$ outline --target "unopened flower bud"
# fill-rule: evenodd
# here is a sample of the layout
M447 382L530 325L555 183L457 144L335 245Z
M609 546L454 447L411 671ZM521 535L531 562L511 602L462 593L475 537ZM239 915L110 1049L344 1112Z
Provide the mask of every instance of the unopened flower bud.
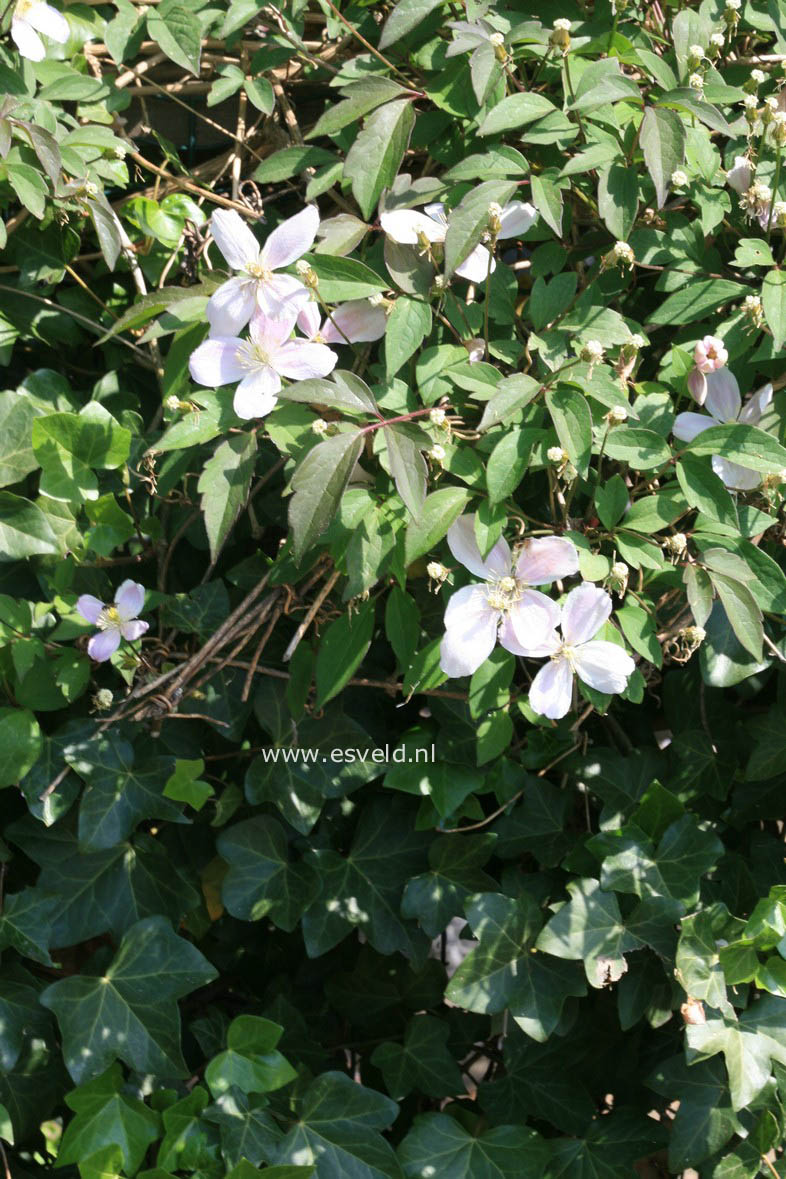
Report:
M671 183L674 188L683 188L687 186L689 181L685 172L678 169L671 174Z
M604 359L605 351L601 343L596 340L589 340L583 346L580 352L580 359L588 364L593 365L601 363Z
M708 52L708 56L715 59L723 49L725 42L725 36L721 33L713 33L710 37Z
M571 42L570 30L571 26L571 22L565 18L559 18L553 22L553 28L549 40L551 47L561 50L564 56L568 52Z
M704 79L702 75L697 73L691 73L688 79L688 84L690 88L700 95L703 94L704 88Z
M726 365L728 360L728 353L722 340L717 337L707 335L697 342L694 349L694 362L697 368L703 373L710 373L718 370Z
M704 628L699 626L689 626L684 629L684 636L689 643L699 645L706 637L706 632Z
M428 563L426 570L428 577L433 581L440 583L444 582L449 575L449 570L439 562L433 561Z
M547 457L548 461L554 464L560 464L566 461L568 458L567 452L558 446L554 446L547 449Z
M296 264L296 270L298 275L306 286L313 290L317 289L319 282L318 276L309 263L301 259Z
M633 250L629 243L622 241L617 241L614 246L612 251L616 262L621 265L632 266L635 260L635 255Z
M499 32L495 32L489 35L489 43L496 46L504 45L504 35Z
M97 690L92 699L93 708L97 711L107 711L112 705L114 697L112 691L106 688L101 688Z
M631 337L629 343L632 347L639 351L646 346L646 340L640 333L634 333Z
M750 80L758 86L766 81L766 74L761 69L753 69L750 74Z
M618 580L626 579L629 574L629 568L626 563L619 561L613 563L611 570L611 576Z
M627 420L628 416L628 411L626 407L622 405L616 405L606 414L607 419L611 425L616 425L621 424Z
M176 395L172 394L167 397L164 402L164 407L171 412L177 412L181 407L181 401Z
M493 47L496 59L502 64L506 63L508 59L508 53L505 47L503 33L496 32L489 35L489 42Z
M619 561L615 561L612 566L607 581L608 587L617 593L620 597L624 596L627 589L629 574L629 568L625 562Z
M429 413L429 421L434 425L440 427L444 427L447 415L444 409L438 407L430 409Z
M434 444L427 452L429 457L437 463L442 463L446 457L446 452L443 446L439 444Z
M704 50L702 46L695 44L688 46L687 60L689 69L694 70L698 67L704 57Z
M755 327L761 327L764 321L762 301L759 295L749 295L744 298L742 308L743 312ZM783 204L784 208L784 212L786 212L786 203L782 202L777 202L774 208L774 214L776 213L778 205Z
M685 552L688 543L687 538L684 533L676 533L669 537L665 538L663 544L666 549L674 555L678 556Z
M321 418L318 418L312 423L311 428L312 432L319 437L325 437L329 428L328 422Z

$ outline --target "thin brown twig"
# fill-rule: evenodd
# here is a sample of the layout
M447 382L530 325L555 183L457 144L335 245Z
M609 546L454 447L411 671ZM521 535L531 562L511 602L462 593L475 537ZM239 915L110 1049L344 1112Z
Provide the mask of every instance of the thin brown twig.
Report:
M335 569L323 586L311 605L305 617L298 627L283 656L283 661L288 662L292 657L296 649L314 618L341 575L339 570Z

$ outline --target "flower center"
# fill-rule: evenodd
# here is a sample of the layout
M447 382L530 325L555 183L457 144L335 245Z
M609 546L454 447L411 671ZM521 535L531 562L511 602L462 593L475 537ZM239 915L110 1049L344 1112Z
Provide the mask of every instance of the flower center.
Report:
M521 591L518 581L512 576L506 576L494 582L489 583L487 589L487 600L492 609L504 612L508 611L521 597Z
M258 261L247 264L246 268L246 273L251 277L259 281L268 281L273 278L273 273L271 269Z
M235 353L235 358L242 367L249 371L254 371L261 367L270 365L270 358L260 345L251 340L247 340L242 343Z
M112 605L103 608L99 614L96 623L97 627L101 630L116 629L120 624L120 616L116 607Z
M27 15L35 6L36 0L18 0L16 5L14 14L16 18L24 19Z
M550 658L555 661L562 659L567 661L572 671L576 671L575 664L575 648L569 644L563 643L560 647Z

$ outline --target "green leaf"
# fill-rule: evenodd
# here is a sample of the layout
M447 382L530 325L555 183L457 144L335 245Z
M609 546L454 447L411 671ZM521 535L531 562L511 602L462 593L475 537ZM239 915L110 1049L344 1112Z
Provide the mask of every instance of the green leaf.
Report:
M0 488L18 482L38 467L39 463L33 452L31 441L31 434L34 415L33 405L30 399L14 391L0 392Z
M385 608L385 630L387 638L401 667L406 667L417 648L421 633L419 609L413 598L398 586L394 584L387 598Z
M584 878L571 880L566 886L571 898L545 926L536 942L536 948L550 955L571 960L583 960L587 979L594 988L603 987L609 981L618 981L626 967L624 953L636 947L635 939L625 930L615 895L602 890L597 880Z
M776 351L780 350L786 340L786 273L780 270L774 269L766 274L763 281L761 294L762 304L767 324L772 332L773 336L773 345Z
M247 501L255 465L257 450L257 440L254 431L237 435L220 444L205 465L196 487L202 496L200 502L210 547L211 561L214 565L231 530Z
M584 112L622 100L631 99L640 103L641 97L638 85L633 79L622 74L617 58L602 58L588 64L582 73L575 92L575 98L569 104L569 108Z
M322 637L317 654L315 672L317 695L315 708L320 709L343 689L363 660L369 648L373 634L375 618L375 605L373 601L366 601L361 604L358 610L343 614L330 624Z
M567 998L586 994L586 986L576 968L544 954L534 953L534 945L543 920L537 905L526 893L517 900L495 893L487 893L471 898L466 909L469 923L480 944L461 964L448 984L446 995L450 1002L473 1012L492 1014L508 1009L515 1022L529 1036L539 1042L545 1041L559 1024Z
M600 485L595 492L595 504L599 518L605 527L611 530L619 521L627 508L629 497L629 491L620 475L616 474Z
M411 754L408 761L394 766L388 770L384 780L385 787L429 798L442 819L455 813L468 796L483 787L483 774L468 766L461 766L445 761L430 760L420 769L413 769L409 761L414 760Z
M400 1146L400 1153L405 1175L411 1179L424 1179L437 1174L442 1179L463 1179L470 1176L474 1179L541 1179L548 1167L550 1154L549 1145L536 1131L522 1125L502 1125L473 1137L455 1118L442 1113L428 1113L416 1117L412 1128Z
M733 498L709 463L686 453L676 465L677 476L681 487L690 505L722 523L736 529L740 526Z
M616 611L615 617L628 641L635 651L658 667L662 666L663 656L657 637L656 628L652 616L639 606L627 604Z
M180 802L185 802L198 811L213 794L213 788L206 782L200 779L199 775L204 772L205 764L203 758L193 759L177 759L174 772L167 781L163 792L165 797Z
M636 470L646 470L666 464L671 459L671 450L663 437L653 431L637 427L618 426L609 431L605 449L610 458L626 463Z
M678 901L690 909L698 900L701 877L709 871L723 853L723 845L712 832L699 826L692 815L685 815L667 828L656 848L653 844L627 835L624 828L621 835L606 842L608 849L620 845L620 849L605 857L602 864L601 885L607 892L632 892L643 899L661 897Z
M656 325L680 325L690 323L702 318L709 311L716 312L725 304L733 300L739 301L749 292L749 288L739 283L721 279L703 279L688 282L665 300L649 317L649 322Z
M308 134L309 139L333 134L361 118L390 100L404 97L408 92L398 83L388 77L371 77L342 87L343 100L329 107Z
M601 172L598 187L598 209L609 232L618 240L626 240L635 222L638 210L638 177L636 171L620 162L616 162Z
M258 165L253 173L253 179L263 183L274 183L291 178L307 169L334 162L337 158L334 152L316 146L296 145L280 149L268 156Z
M563 200L561 190L548 178L532 173L531 181L532 201L546 223L554 232L558 238L562 237Z
M755 1099L769 1081L772 1060L786 1065L786 1034L784 1030L784 1013L786 1009L786 999L766 994L737 1018L732 1015L712 1017L702 1024L688 1024L686 1028L688 1062L707 1059L720 1052L724 1054L733 1111L741 1110Z
M304 554L318 539L333 518L363 448L363 436L356 430L327 438L312 449L298 467L292 478L293 495L289 508L289 522L292 535L292 546L295 559L299 562Z
M276 1047L284 1030L281 1026L267 1019L251 1015L241 1015L232 1021L227 1031L227 1049L212 1059L205 1070L205 1078L214 1097L224 1094L234 1088L245 1094L274 1091L286 1085L296 1077L296 1072Z
M370 1058L371 1063L382 1072L387 1090L394 1100L402 1101L413 1089L429 1097L438 1098L459 1094L464 1089L461 1074L447 1044L451 1029L448 1024L427 1014L414 1016L409 1023L403 1044L384 1042L375 1048Z
M59 552L58 541L47 516L38 505L26 499L6 491L0 491L0 561L11 561L24 559L37 555L52 555Z
M344 167L344 176L351 181L352 191L364 217L369 218L375 210L382 191L392 185L407 149L415 122L415 112L409 98L398 101L389 102L370 113L347 155Z
M380 417L380 412L371 391L362 379L355 374L345 370L334 370L329 379L316 378L299 381L281 390L277 396L281 399L325 406L347 412Z
M327 303L333 303L364 298L384 291L388 284L370 267L354 258L337 257L327 254L317 253L309 256L309 264L318 276L320 294Z
M427 496L417 520L410 521L405 536L405 561L408 566L420 556L433 550L439 542L447 533L450 526L466 507L470 497L466 490L458 487L445 487Z
M491 891L495 886L495 881L481 869L493 852L497 836L490 834L449 835L436 837L429 849L429 871L410 879L406 885L401 908L403 917L417 918L428 937L437 937L442 933L455 914L463 911L465 902L472 893Z
M672 173L680 168L684 160L685 146L685 130L682 120L672 111L659 107L646 107L640 128L639 143L642 148L646 166L655 186L658 208L662 208L667 200Z
M502 99L486 116L478 129L478 134L482 136L493 135L518 128L548 115L556 109L552 101L540 94L532 92L519 92Z
M401 296L396 299L391 313L387 320L384 341L384 350L386 369L386 377L389 381L419 348L431 329L432 319L431 309L427 302L405 296Z
M709 575L736 636L743 647L756 661L762 659L763 643L763 628L761 612L750 590L741 582L711 569Z
M444 247L444 260L445 276L450 277L478 243L488 227L488 207L494 201L504 206L516 191L515 183L497 180L491 180L482 183L470 190L448 216L448 224Z
M76 975L53 983L42 992L41 1002L56 1014L61 1032L66 1066L77 1083L96 1077L117 1058L136 1071L154 1073L170 1078L188 1075L180 1046L180 1021L176 1000L216 978L216 971L192 944L174 934L166 919L157 915L133 925L121 942L118 951L102 976Z
M157 7L147 13L147 24L150 37L157 42L166 55L173 61L194 75L199 76L200 68L201 38L201 25L195 10L176 0L166 0Z
M518 487L528 467L532 448L540 433L530 429L513 427L503 434L489 457L486 468L486 482L492 506L508 498Z
M698 651L704 682L713 687L731 687L763 670L769 665L767 659L757 660L741 645L734 632L722 603L716 600L706 621L702 624L707 636Z
M318 893L319 885L311 869L303 863L290 863L287 848L287 842L282 826L269 816L259 815L235 825L222 832L217 840L217 850L230 867L222 885L222 900L229 913L243 921L256 921L267 916L278 926L288 932L295 928L305 910Z
M408 430L395 426L384 426L383 431L390 470L395 482L398 493L413 517L417 519L420 515L426 498L427 482L427 468L422 453L422 443L412 437Z
M142 1102L124 1092L124 1078L119 1064L113 1064L107 1071L70 1092L65 1100L76 1116L68 1122L58 1149L58 1157L61 1165L78 1164L105 1147L114 1147L119 1150L123 1169L129 1174L134 1175L141 1165L148 1148L159 1136L159 1116Z
M51 941L52 923L59 898L44 893L35 888L26 888L21 891L5 896L3 911L0 917L0 948L13 947L20 954L46 966L53 966L48 950Z
M380 35L379 48L384 50L406 36L417 27L435 10L441 6L443 0L398 0L393 10L388 17Z
M43 748L43 740L38 722L32 712L22 708L0 708L0 787L15 785L31 770L41 755Z
M581 477L585 479L588 473L592 450L592 417L586 398L577 390L567 387L560 387L546 391L546 403L561 446L567 453L571 461Z

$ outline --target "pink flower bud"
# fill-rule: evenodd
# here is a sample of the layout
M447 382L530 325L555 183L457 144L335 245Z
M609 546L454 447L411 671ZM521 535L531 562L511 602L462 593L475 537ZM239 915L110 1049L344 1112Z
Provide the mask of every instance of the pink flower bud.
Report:
M697 368L704 374L714 372L724 367L728 360L728 353L722 340L716 337L708 335L696 343L694 350L694 361Z
M703 406L706 399L708 389L707 384L706 375L697 367L692 369L688 377L687 383L689 391L698 405Z

